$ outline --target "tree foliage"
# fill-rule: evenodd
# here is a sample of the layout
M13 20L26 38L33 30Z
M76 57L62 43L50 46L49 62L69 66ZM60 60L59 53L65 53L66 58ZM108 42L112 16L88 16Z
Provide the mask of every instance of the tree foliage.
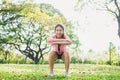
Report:
M47 38L50 34L54 27L57 23L65 24L67 30L65 31L69 32L71 30L69 29L71 25L59 11L55 9L50 5L46 4L39 4L41 5L32 2L31 0L19 2L18 3L14 3L7 0L3 0L2 2L3 2L1 6L0 19L0 44L11 45L16 49L22 54L31 59L37 64L39 61L44 59L44 56L47 52L48 54L49 49L47 43ZM71 31L70 33L68 33L66 34L73 35Z

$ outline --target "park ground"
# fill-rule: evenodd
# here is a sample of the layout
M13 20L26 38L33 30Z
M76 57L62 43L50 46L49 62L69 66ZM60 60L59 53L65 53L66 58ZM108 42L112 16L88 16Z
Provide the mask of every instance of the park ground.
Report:
M68 76L64 76L64 64L56 64L54 65L54 69L55 75L51 77L49 75L48 77L49 69L49 65L47 64L36 64L38 65L32 64L0 64L0 80L120 80L120 66L101 65L91 64L70 64L70 75Z

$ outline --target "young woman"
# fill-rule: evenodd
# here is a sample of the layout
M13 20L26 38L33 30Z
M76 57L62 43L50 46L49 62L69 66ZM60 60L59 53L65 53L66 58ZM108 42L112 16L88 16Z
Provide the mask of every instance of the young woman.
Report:
M55 27L55 34L49 37L48 39L48 43L52 45L53 47L53 49L51 51L49 55L49 61L50 71L49 76L53 76L54 74L53 70L54 66L54 61L57 59L62 59L64 61L65 65L65 75L67 76L68 75L69 65L69 60L70 62L69 58L69 54L66 48L66 45L70 45L72 42L68 36L64 34L64 28L61 24L57 24Z

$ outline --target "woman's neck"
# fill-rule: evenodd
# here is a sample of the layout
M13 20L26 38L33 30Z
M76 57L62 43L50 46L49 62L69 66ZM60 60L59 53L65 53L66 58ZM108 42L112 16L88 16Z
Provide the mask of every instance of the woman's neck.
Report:
M62 39L62 37L58 37L56 36L57 39Z
M59 37L56 35L57 40L58 39L61 39L65 37L63 35Z
M55 37L58 39L62 39L62 37Z

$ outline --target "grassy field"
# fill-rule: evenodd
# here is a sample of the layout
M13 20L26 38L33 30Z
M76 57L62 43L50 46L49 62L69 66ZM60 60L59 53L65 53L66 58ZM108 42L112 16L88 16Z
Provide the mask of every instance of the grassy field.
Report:
M48 76L49 70L49 66L47 65L42 65L38 64L40 65L28 64L0 64L0 80L120 80L120 67L118 66L99 65L85 64L71 64L70 67L70 76L64 76L64 64L55 64L54 68L55 74L53 77Z

